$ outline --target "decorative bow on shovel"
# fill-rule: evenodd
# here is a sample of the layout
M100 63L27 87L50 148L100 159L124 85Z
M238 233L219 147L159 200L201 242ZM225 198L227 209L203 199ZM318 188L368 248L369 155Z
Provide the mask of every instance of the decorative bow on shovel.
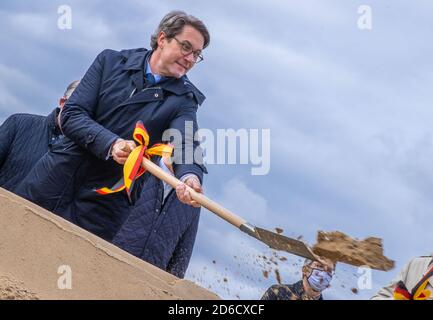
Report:
M121 191L126 188L128 196L135 180L146 171L148 171L174 188L182 182L175 177L171 175L149 160L152 155L171 156L173 149L171 145L157 144L150 148L146 148L149 142L149 137L146 130L141 122L138 122L134 131L134 138L140 145L131 152L124 166L124 177L111 188L102 188L95 191L103 195ZM205 196L186 186L190 193L192 199L204 207L249 235L268 245L272 249L285 251L296 255L314 260L319 260L308 245L301 241L283 236L279 234L251 225L245 220L231 212Z
M134 183L146 170L142 165L142 159L149 159L153 156L156 155L164 157L170 157L174 148L168 144L156 144L149 148L148 147L150 138L146 129L141 121L138 121L133 133L133 138L139 145L131 151L123 167L123 176L113 187L109 188L104 187L96 190L97 193L104 195L119 192L125 189L130 200L131 193ZM125 142L125 146L121 149L128 148Z

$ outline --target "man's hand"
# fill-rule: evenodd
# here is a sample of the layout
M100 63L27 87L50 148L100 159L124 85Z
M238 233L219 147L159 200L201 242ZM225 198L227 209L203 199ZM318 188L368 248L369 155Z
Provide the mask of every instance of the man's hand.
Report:
M191 205L197 208L201 206L196 201L192 200L190 193L187 189L186 186L188 186L195 190L195 191L199 193L203 193L203 190L199 180L195 177L188 177L185 182L178 185L177 185L176 189L176 193L178 198L182 203L186 204Z
M112 146L111 154L113 158L113 160L122 165L125 163L128 157L131 152L136 146L135 142L131 140L125 140L120 138L116 140Z

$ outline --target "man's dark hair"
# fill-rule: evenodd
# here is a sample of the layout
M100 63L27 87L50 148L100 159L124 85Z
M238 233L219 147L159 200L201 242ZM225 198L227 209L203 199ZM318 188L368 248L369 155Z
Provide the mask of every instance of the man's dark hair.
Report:
M210 35L206 27L202 21L197 18L182 11L172 11L165 15L162 19L157 28L151 37L150 45L152 49L156 50L158 45L157 43L157 39L160 32L164 32L167 38L171 39L182 32L184 26L188 25L194 28L201 33L204 39L204 44L203 49L209 45L210 39Z

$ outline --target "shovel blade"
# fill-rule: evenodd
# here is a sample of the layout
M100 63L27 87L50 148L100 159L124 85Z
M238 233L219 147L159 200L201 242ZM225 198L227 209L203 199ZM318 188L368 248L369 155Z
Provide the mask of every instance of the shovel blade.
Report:
M257 227L254 228L258 236L258 239L263 242L271 248L277 250L285 251L292 254L313 260L317 260L317 258L311 249L307 244L302 241L291 238Z

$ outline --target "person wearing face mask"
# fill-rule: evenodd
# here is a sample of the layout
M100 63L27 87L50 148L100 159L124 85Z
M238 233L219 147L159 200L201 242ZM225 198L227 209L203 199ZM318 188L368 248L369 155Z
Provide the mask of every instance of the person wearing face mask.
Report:
M76 80L68 85L65 92L59 101L59 105L47 116L32 114L14 114L7 118L4 123L0 126L0 187L1 187L13 192L15 188L25 177L38 160L52 148L60 139L62 135L58 121L58 116L64 105L80 82Z
M322 258L320 262L306 259L302 268L302 279L292 285L288 284L274 285L269 287L260 300L323 300L322 292L329 287L334 274L335 266L334 262Z

